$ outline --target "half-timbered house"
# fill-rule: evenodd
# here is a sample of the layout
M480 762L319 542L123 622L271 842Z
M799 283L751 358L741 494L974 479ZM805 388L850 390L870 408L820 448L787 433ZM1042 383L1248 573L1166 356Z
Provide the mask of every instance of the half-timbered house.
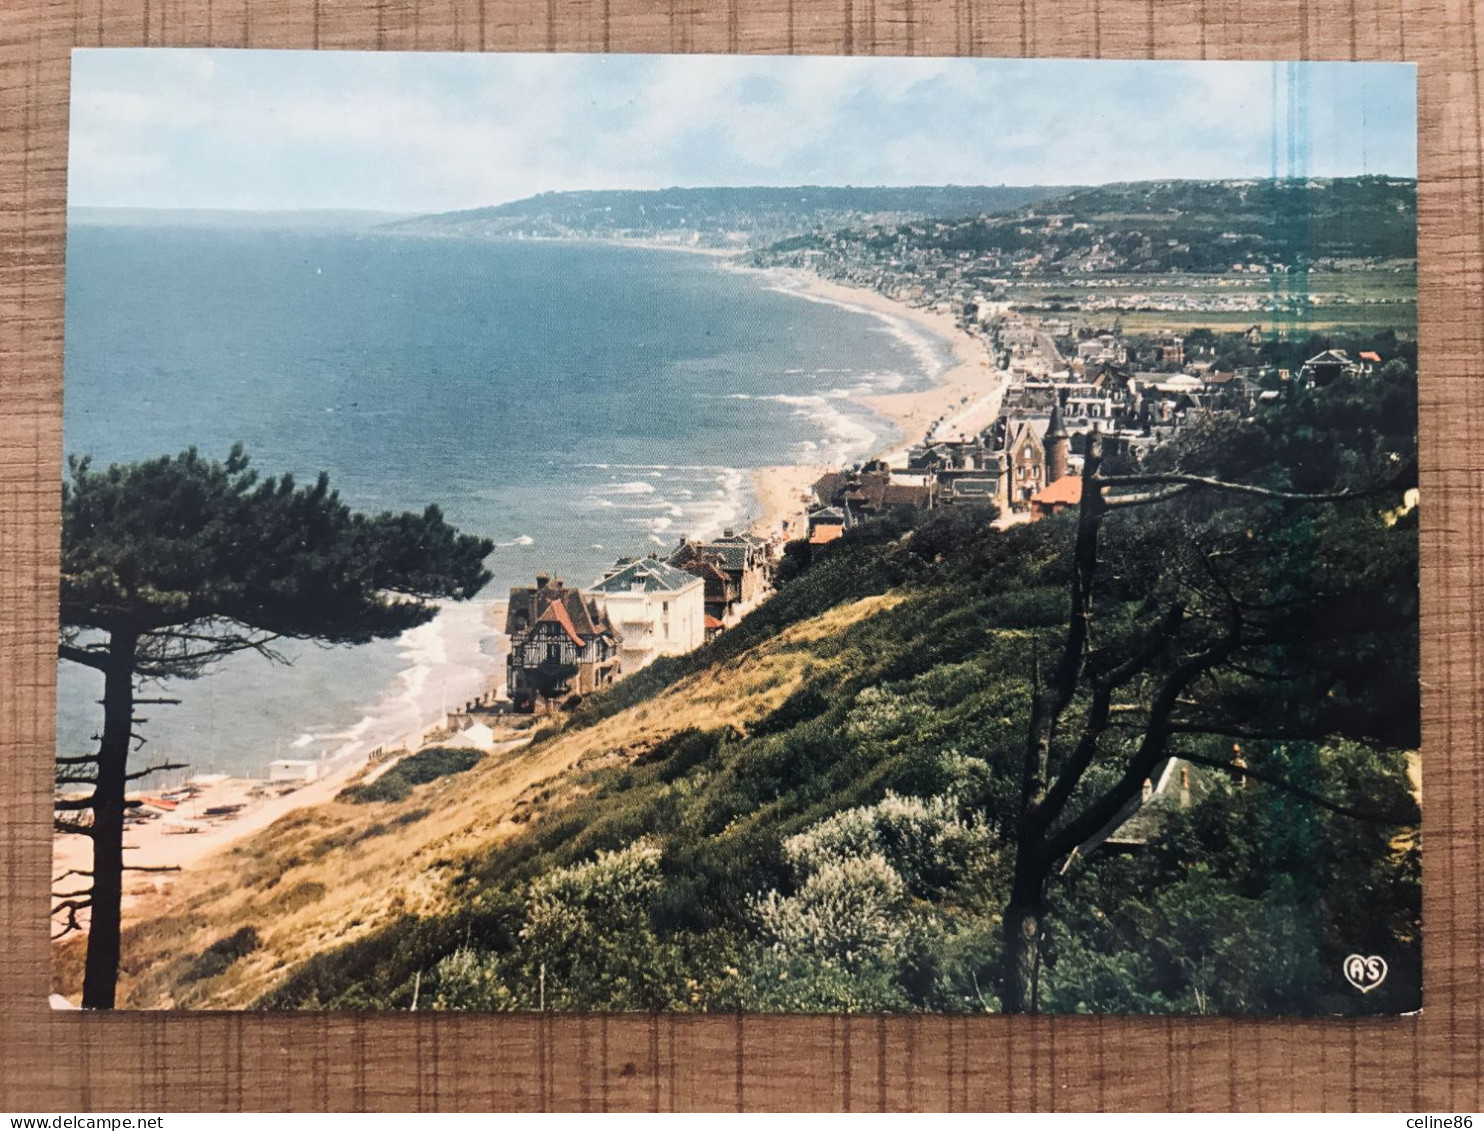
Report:
M505 626L511 642L507 665L507 692L516 709L525 713L542 709L546 704L597 691L615 681L621 673L620 652L622 639L611 623L602 601L563 584L562 579L538 574L535 586L511 589Z

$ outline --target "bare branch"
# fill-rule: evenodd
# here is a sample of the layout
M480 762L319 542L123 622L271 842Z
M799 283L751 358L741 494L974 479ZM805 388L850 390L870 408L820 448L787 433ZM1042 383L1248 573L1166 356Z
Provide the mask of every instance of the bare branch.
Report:
M1111 669L1093 681L1096 686L1112 691L1117 690L1147 668L1165 650L1186 616L1185 606L1177 601L1170 609L1142 648L1122 664Z
M1244 765L1240 765L1191 753L1180 752L1174 756L1189 762L1229 772L1235 777L1246 776L1302 798L1340 815L1378 824L1399 825L1412 823L1412 818L1394 814L1384 814L1360 810L1332 800L1318 793L1287 781L1276 775Z
M60 930L51 936L52 941L56 941L71 933L83 930L77 916L78 911L91 907L91 900L85 902L71 901L66 902L54 908L50 917L54 918L65 910L67 917L66 922L62 925Z
M1168 611L1158 627L1140 649L1126 661L1093 681L1093 696L1082 735L1075 749L1031 819L1032 827L1044 830L1058 817L1097 754L1099 742L1108 725L1113 691L1122 686L1146 669L1168 648L1184 617L1184 606L1177 604Z
M1374 496L1398 488L1395 482L1375 485L1364 489L1314 493L1283 491L1182 473L1146 473L1125 475L1095 476L1092 482L1101 487L1172 486L1199 487L1249 495L1273 500L1302 503L1334 502ZM1105 500L1110 506L1118 500L1114 498Z
M100 671L106 670L108 665L108 657L107 652L93 649L89 649L66 643L59 643L58 654L61 659L91 667Z
M125 774L125 780L130 781L139 779L155 773L164 772L173 770L189 768L191 764L185 763L171 763L167 762L150 766L133 773Z
M1282 742L1313 741L1325 738L1324 734L1310 730L1274 730L1252 729L1230 726L1217 722L1206 723L1188 720L1171 724L1169 728L1172 734L1212 735L1246 741L1261 741Z
M1180 695L1191 682L1220 663L1235 649L1240 638L1242 624L1239 611L1233 608L1228 633L1208 648L1177 667L1166 679L1151 703L1148 722L1140 746L1119 781L1046 842L1045 853L1046 860L1059 859L1109 822L1137 792L1163 756L1170 731L1170 719Z
M1161 491L1130 495L1105 497L1104 506L1109 509L1121 509L1160 503L1173 499L1191 489L1190 485L1182 485Z

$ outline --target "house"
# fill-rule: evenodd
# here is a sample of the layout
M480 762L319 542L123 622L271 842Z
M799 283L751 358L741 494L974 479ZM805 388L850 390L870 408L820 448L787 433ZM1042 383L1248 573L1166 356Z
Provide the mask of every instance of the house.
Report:
M310 760L296 760L282 759L269 762L269 781L273 783L292 783L308 784L318 779L321 767L319 762Z
M1047 484L1052 484L1068 475L1069 449L1069 434L1065 426L1061 404L1059 402L1053 405L1047 428L1042 439L1045 455L1045 476Z
M1299 371L1300 379L1318 387L1322 387L1341 377L1355 376L1361 369L1343 350L1331 349L1322 352L1304 362Z
M930 509L935 502L935 489L931 482L924 484L908 484L895 481L891 471L883 464L875 463L861 469L827 473L815 482L812 489L818 506L846 509L857 519L884 515L899 507Z
M721 537L706 541L692 541L682 536L680 545L669 559L669 564L707 579L704 602L706 614L723 623L754 603L766 591L768 580L767 542L753 535L726 529Z
M1128 351L1115 333L1103 332L1077 344L1076 360L1086 365L1096 365L1107 362L1117 365L1124 365L1128 359Z
M633 673L660 656L682 654L700 646L706 639L704 578L651 556L643 559L619 559L588 591L603 601L609 619L621 637L620 654L622 672Z
M808 541L811 546L824 545L841 537L849 524L849 516L842 508L826 507L811 512L808 517L809 528Z
M703 585L703 609L708 628L718 632L724 625L725 619L735 602L735 589L730 576L724 568L722 555L703 554L697 549L688 549L688 544L682 540L681 548L669 559L671 564L702 579Z
M601 602L563 584L562 579L538 574L535 586L514 588L510 591L505 630L511 641L507 665L507 692L516 710L526 713L540 709L546 703L596 691L614 682L621 673L620 651L621 637L614 629Z
M979 503L997 503L1001 484L999 474L992 477L975 477L965 476L952 479L948 483L943 501L948 504Z
M906 472L892 473L891 483L898 486L903 485L904 476L909 473L936 478L940 484L947 478L957 474L981 475L993 465L995 455L983 437L979 436L969 440L941 440L914 447L908 450Z
M1151 345L1151 352L1152 360L1157 364L1168 364L1183 365L1185 360L1184 338L1174 335L1163 335L1155 338Z
M1031 497L1030 506L1032 521L1059 513L1069 507L1080 505L1082 493L1082 479L1080 475L1066 474L1055 480Z
M1128 853L1144 849L1157 841L1165 822L1174 811L1188 808L1217 790L1245 786L1245 775L1235 781L1223 771L1203 769L1176 757L1171 757L1155 768L1154 775L1143 783L1141 794L1128 801L1109 822L1080 845L1074 852L1084 858L1095 852L1108 853Z
M1030 500L1046 483L1046 452L1041 437L1032 422L1026 418L1008 422L1005 449L1007 456L1005 498L1013 510L1026 510Z

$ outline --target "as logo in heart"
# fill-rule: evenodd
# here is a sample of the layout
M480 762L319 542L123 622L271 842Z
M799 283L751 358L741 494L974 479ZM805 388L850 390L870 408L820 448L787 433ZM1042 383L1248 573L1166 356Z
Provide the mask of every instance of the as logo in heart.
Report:
M1362 993L1367 993L1379 987L1384 981L1388 972L1388 966L1384 959L1378 956L1364 956L1357 954L1351 954L1344 960L1343 971L1347 980Z

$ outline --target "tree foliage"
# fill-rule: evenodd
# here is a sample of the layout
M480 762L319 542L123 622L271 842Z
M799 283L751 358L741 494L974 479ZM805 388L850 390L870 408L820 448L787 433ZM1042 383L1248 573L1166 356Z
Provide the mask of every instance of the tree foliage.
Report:
M418 979L451 1008L843 1010L980 1012L1012 1007L1004 977L1015 961L1005 928L1024 844L1028 750L1073 636L1071 691L1045 744L1044 794L1058 803L1039 830L1034 1006L1061 1011L1315 1013L1415 1009L1421 985L1416 819L1407 760L1419 741L1414 379L1405 365L1323 389L1290 388L1284 402L1212 429L1194 428L1141 463L1105 452L1106 499L1086 601L1072 618L1079 513L998 531L951 513L920 515L910 529L868 530L816 557L743 622L696 652L659 663L594 697L537 742L557 742L690 676L723 673L754 649L786 647L798 662L798 685L748 729L681 730L623 766L582 775L574 799L460 866L457 911L384 929L289 973L272 994L273 1005L408 1004ZM1180 756L1201 782L1189 805L1169 804L1148 843L1118 852L1098 840L1158 763ZM1360 997L1343 983L1339 962L1351 951L1386 955L1392 972L1382 990ZM836 632L780 635L859 597L890 593L894 599Z
M55 913L66 915L63 932L80 927L79 913L89 913L85 1007L112 1008L118 970L124 822L127 784L167 765L129 772L130 748L143 740L135 713L137 681L199 677L228 655L251 650L277 660L273 642L288 638L352 645L395 635L436 616L439 599L467 600L490 578L482 563L493 543L456 532L433 505L421 513L366 515L351 511L321 474L313 485L301 488L290 475L259 480L240 444L221 462L204 459L195 451L95 471L86 457L71 459L62 499L61 658L94 668L104 675L103 724L96 753L59 761L58 785L90 787L91 793L58 802L60 830L92 838L93 865L86 888L59 894Z

